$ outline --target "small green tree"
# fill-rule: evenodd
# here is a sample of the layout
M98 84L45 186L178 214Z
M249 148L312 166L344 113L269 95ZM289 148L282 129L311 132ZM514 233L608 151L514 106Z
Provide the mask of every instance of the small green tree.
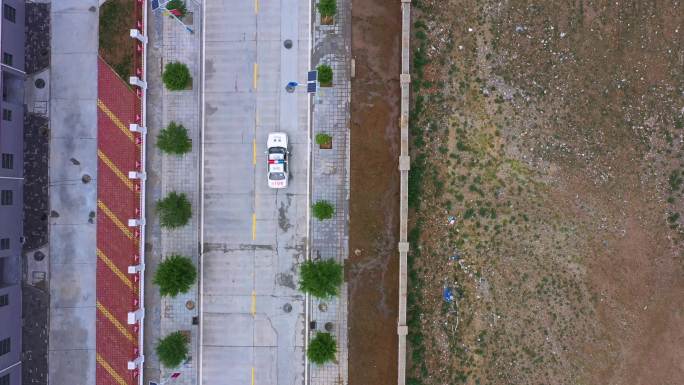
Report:
M173 368L178 366L187 358L188 350L187 344L188 342L186 337L179 331L167 335L165 338L158 341L156 348L156 352L161 363L168 368Z
M318 66L317 67L318 75L318 79L322 86L323 85L328 85L332 84L333 76L333 72L332 68L328 65L323 64Z
M187 11L186 5L184 0L170 0L166 5L166 9L170 11L173 10L177 10L180 15L179 17L182 17L186 15Z
M331 17L335 15L337 11L337 9L336 0L320 0L320 1L317 6L321 16L326 17Z
M186 293L195 282L197 277L197 269L191 260L187 257L179 255L172 255L160 263L153 277L153 282L159 286L161 295L174 297L181 293Z
M335 338L330 333L318 332L314 338L310 340L307 350L307 356L311 362L320 365L334 360L337 350L337 346Z
M162 77L164 83L167 89L172 90L181 90L186 89L189 84L191 80L190 72L188 68L185 64L178 62L172 62L166 64Z
M329 145L332 141L332 136L326 133L318 133L315 138L315 142L319 145Z
M172 122L164 129L162 129L157 137L157 147L164 152L171 154L180 155L184 154L190 151L192 147L192 143L188 135L187 129L182 125Z
M313 216L319 220L323 220L332 218L333 214L334 214L335 210L334 206L329 202L325 200L319 200L312 206Z
M156 207L160 217L160 223L162 227L169 228L176 228L187 224L192 215L192 211L191 204L184 193L171 192L166 198L157 201Z
M318 261L307 261L302 264L300 271L300 277L299 286L302 291L310 294L315 297L324 299L332 297L337 295L339 291L339 287L343 281L343 266L334 260L329 259Z

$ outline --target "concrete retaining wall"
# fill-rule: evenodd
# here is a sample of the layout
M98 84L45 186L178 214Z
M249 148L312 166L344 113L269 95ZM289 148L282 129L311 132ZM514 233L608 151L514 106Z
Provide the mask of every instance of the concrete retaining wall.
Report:
M408 129L410 101L409 97L410 85L410 52L411 0L401 0L402 12L402 49L401 53L402 63L400 79L401 91L401 113L400 117L401 139L401 153L399 159L400 181L400 241L398 247L400 260L399 291L398 345L398 385L405 385L406 375L406 338L408 330L406 323L407 281L407 255L409 248L407 240L408 200L408 175L410 167L410 161L408 145L409 141Z

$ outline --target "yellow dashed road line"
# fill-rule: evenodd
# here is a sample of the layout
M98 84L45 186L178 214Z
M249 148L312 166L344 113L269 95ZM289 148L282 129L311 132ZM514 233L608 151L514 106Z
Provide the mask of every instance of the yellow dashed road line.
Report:
M117 320L106 308L106 307L98 301L96 303L97 308L125 337L132 342L135 343L137 342L133 335L126 329L124 325Z
M258 64L256 63L254 63L253 70L253 87L256 91L257 87L258 71Z
M256 150L257 152L256 145L256 139L254 139L253 142L253 165L256 165L256 161L257 155Z
M98 206L111 221L130 239L134 239L133 233L119 220L116 216L102 201L98 200Z
M128 127L123 124L118 118L104 103L101 99L98 99L97 104L98 106L112 121L131 141L135 143L135 139L133 134Z
M107 255L98 248L96 252L98 257L105 263L120 280L137 295L138 289L128 277L107 257Z
M252 218L252 239L255 240L256 240L256 215L257 214L253 213Z
M120 376L102 356L98 353L96 355L96 359L97 363L105 369L119 385L128 385L126 381Z
M259 4L258 0L254 0L255 14L258 14L259 10Z
M255 383L255 371L254 367L252 367L251 374L251 385L254 385Z
M117 176L131 191L134 191L134 187L131 181L113 162L110 158L99 149L98 150L98 156Z
M256 291L253 290L252 293L252 297L251 312L252 316L255 316L256 312Z

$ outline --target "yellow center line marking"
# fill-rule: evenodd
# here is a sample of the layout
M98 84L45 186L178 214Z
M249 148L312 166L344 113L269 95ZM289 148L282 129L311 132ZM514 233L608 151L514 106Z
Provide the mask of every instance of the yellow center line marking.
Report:
M138 289L126 275L109 259L107 255L98 248L96 251L97 255L110 269L121 281L135 293L137 294Z
M255 371L254 367L252 367L251 374L251 385L254 385L255 381Z
M256 139L254 139L253 142L253 165L256 165L256 160L257 156L256 149Z
M252 239L255 240L256 240L256 215L257 214L253 213L252 218Z
M131 181L113 162L110 158L99 149L98 150L98 156L116 175L130 190L134 191L134 187Z
M253 87L256 91L257 87L258 71L258 64L256 63L254 63L253 68Z
M258 14L259 10L259 4L258 0L255 0L254 3L255 10L255 14Z
M120 322L108 311L104 305L103 305L97 300L96 305L97 309L120 331L128 340L134 343L137 342L133 335L128 331L124 325Z
M116 216L102 201L98 200L98 206L111 221L130 239L134 240L133 234Z
M128 127L123 124L119 119L104 103L100 98L96 101L98 106L110 119L131 141L135 143L135 139L133 134Z
M255 316L256 312L256 292L254 289L252 292L252 297L251 312L252 316Z
M128 385L124 379L120 376L102 356L98 353L96 355L96 359L97 363L105 369L119 385Z

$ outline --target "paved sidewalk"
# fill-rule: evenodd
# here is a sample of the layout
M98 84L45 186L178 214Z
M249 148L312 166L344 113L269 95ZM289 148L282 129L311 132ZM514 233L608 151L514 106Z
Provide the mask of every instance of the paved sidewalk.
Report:
M162 253L164 257L174 254L179 254L190 257L197 265L198 260L199 188L199 125L200 66L199 59L201 35L199 31L200 11L199 6L192 1L186 1L188 12L192 12L194 23L191 27L196 31L192 35L176 21L164 16L163 23L164 38L162 64L179 61L188 65L193 78L193 90L177 91L169 91L163 88L162 127L166 127L172 121L185 126L193 143L192 151L182 157L167 155L162 155L162 197L173 191L186 194L193 206L193 215L188 225L175 230L162 230ZM193 325L193 317L198 317L198 290L195 284L187 294L180 294L175 298L163 297L161 303L161 332L163 336L176 331L190 331L190 359L179 368L162 368L161 372L162 378L166 378L173 372L182 372L181 376L174 381L174 385L189 385L197 383L198 335L198 324Z
M198 325L193 323L198 315L198 288L195 284L188 293L180 294L175 298L159 296L159 288L151 282L159 262L174 253L190 257L197 265L198 261L199 217L199 141L200 117L199 113L200 77L200 8L194 1L185 1L192 23L188 25L196 32L192 35L178 21L148 9L150 45L148 59L148 75L150 79L148 91L148 192L147 205L149 209L148 222L146 307L149 311L146 316L145 371L146 380L166 381L173 372L180 372L181 376L174 380L174 385L193 385L197 383L198 337ZM187 225L175 230L161 229L154 208L155 202L173 191L186 194L192 205L193 216ZM167 368L159 364L154 349L157 340L175 331L187 332L191 338L189 359L178 368ZM156 148L156 137L161 129L173 121L186 127L193 144L192 152L182 156L163 154ZM161 82L161 74L166 63L180 61L189 67L193 80L192 90L168 91Z
M312 203L321 200L327 200L335 206L336 210L333 219L321 221L312 218L311 259L322 259L333 258L343 264L348 255L348 233L349 213L348 209L349 189L349 131L351 19L351 0L338 0L338 10L334 25L320 25L320 15L316 11L313 35L312 69L323 63L333 67L333 87L322 87L314 97L313 114L313 136L319 133L327 133L333 137L332 149L320 149L314 143L312 151L313 158L312 171ZM311 385L348 384L347 351L347 288L346 283L341 289L339 297L323 301L312 298L310 320L317 323L316 330L310 330L310 338L318 331L329 331L336 336L338 344L338 356L336 362L320 366L311 364L310 381Z

